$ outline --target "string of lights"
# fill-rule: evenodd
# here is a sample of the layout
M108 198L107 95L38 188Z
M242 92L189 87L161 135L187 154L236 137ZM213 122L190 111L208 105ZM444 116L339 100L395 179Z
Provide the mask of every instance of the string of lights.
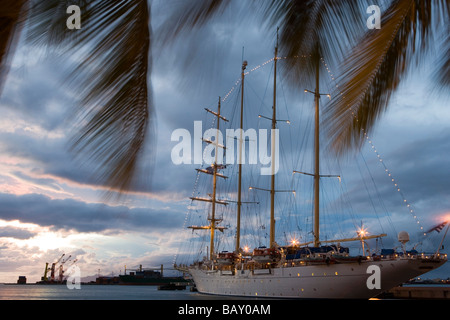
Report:
M245 77L246 76L255 71L274 61L275 60L274 56L273 58L270 59L256 66L244 73ZM227 99L235 89L240 83L241 81L241 77L235 81L235 82L231 89L224 96L221 102L225 102ZM300 55L302 56L294 56L292 57L296 59L299 58L305 58L308 56L304 55ZM284 60L289 58L286 56L284 57L277 57L276 59L279 60Z
M392 172L388 169L385 162L370 138L365 130L361 129L367 142L383 167L385 172L393 184L396 191L398 192L402 199L404 204L425 237L427 233L423 231L424 229L418 217L413 208L411 203L407 200L404 194L401 190L397 181L393 176ZM329 75L333 82L335 81L335 78L329 67L322 57L321 59L322 63L326 69ZM352 116L356 118L356 114L350 106L349 107ZM340 95L344 95L340 91L338 84L334 84L340 94ZM345 96L342 97L345 98Z
M255 71L274 61L275 58L272 58L256 66L244 73L245 76L249 75L250 73ZM237 79L231 89L227 92L222 99L222 102L225 102L231 94L240 83L241 82L241 78L240 78L238 79ZM278 60L282 58L277 58Z

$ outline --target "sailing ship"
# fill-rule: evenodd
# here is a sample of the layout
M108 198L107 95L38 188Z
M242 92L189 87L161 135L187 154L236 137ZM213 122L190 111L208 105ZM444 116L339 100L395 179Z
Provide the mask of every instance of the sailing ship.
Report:
M397 252L391 249L383 250L377 254L367 254L363 244L369 239L380 239L387 234L369 235L362 227L357 234L357 237L333 240L324 240L320 238L320 213L319 209L320 179L332 175L322 175L320 171L319 126L319 103L321 94L319 90L319 61L316 65L316 87L314 91L304 90L313 93L315 102L314 155L314 173L293 171L314 177L314 210L313 241L282 246L275 241L275 194L279 191L275 189L275 175L272 171L270 195L270 236L269 245L256 248L252 251L241 247L240 240L242 195L242 162L239 162L236 221L235 250L216 252L215 247L216 230L223 233L228 227L219 225L223 219L217 212L216 207L230 203L217 197L217 187L218 179L228 179L220 171L223 167L217 160L218 148L225 148L216 141L204 141L215 146L215 162L207 169L196 169L201 174L213 175L212 192L209 198L191 197L192 201L203 201L211 204L208 214L209 225L187 227L193 230L209 230L209 251L207 256L189 265L175 265L176 268L191 275L198 292L212 295L279 298L312 299L316 298L357 299L368 299L442 265L447 261L447 256L438 252L431 254L418 253L414 250ZM277 124L276 99L278 48L278 43L275 48L274 65L274 81L272 125L273 130ZM241 93L240 128L242 133L243 125L244 80L247 61L242 63L241 82ZM358 241L363 245L362 255L350 255L350 249L341 245L348 241ZM221 122L229 121L221 114L221 101L219 97L217 111L206 110L215 117L217 130L219 133ZM400 232L398 240L404 245L410 238L405 232ZM275 144L272 143L271 156L275 157ZM242 144L240 150L239 157L242 157ZM241 133L240 144L244 141ZM272 169L275 161L272 157Z

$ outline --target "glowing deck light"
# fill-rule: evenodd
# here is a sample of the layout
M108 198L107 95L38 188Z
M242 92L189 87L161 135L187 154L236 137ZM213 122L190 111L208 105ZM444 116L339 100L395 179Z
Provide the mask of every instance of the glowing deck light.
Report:
M357 231L357 235L362 238L368 235L369 234L367 230L368 229L366 229L362 227Z

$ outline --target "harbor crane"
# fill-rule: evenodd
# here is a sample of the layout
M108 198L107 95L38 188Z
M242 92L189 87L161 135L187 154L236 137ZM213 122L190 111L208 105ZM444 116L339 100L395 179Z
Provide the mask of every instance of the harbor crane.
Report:
M70 254L69 257L66 259L61 261L61 263L59 267L59 271L58 280L61 284L63 281L63 276L64 272L63 267L66 262L70 260L71 256Z
M56 262L52 263L51 270L50 268L51 273L50 276L50 281L55 281L55 270L56 266L62 259L65 255L64 252L62 255ZM48 264L47 262L44 277L44 281L46 281L48 280L46 274L47 276L48 269L47 271Z

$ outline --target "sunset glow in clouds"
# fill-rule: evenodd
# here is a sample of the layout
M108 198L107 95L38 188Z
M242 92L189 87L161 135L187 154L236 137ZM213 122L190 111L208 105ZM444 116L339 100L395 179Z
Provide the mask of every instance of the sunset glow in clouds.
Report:
M194 122L204 120L204 108L215 104L218 96L226 94L239 76L243 45L250 67L269 60L273 51L273 39L267 36L266 30L253 21L237 24L227 17L189 39L182 39L172 49L155 54L152 78L157 120L156 159L154 167L140 168L141 182L132 193L116 201L107 201L103 198L106 188L98 183L94 172L75 159L69 148L71 135L77 124L72 122L71 109L78 102L70 88L64 85L64 61L54 53L43 51L21 44L12 65L0 102L0 282L16 282L18 275L25 275L30 283L40 280L46 263L54 263L63 253L77 259L83 277L87 276L119 274L126 267L157 267L162 264L169 269L180 244L182 228L195 180L195 165L174 165L171 160L171 150L175 144L170 139L172 131L181 128L190 129ZM406 197L413 204L423 226L427 228L450 218L450 112L448 95L439 96L431 92L432 82L426 64L413 72L391 101L391 108L381 119L371 137L379 151L399 182ZM382 181L379 191L384 198L392 218L413 235L418 231L383 170L373 171L377 181ZM201 49L188 66L181 63L184 45L188 41L196 41ZM367 207L367 197L360 184L350 188L356 197L355 210ZM250 76L262 83L262 88L249 87L249 91L265 89L265 79L259 79L257 71ZM298 103L294 100L290 114L298 114ZM148 154L144 154L144 165L153 162ZM249 101L258 107L259 101ZM297 190L297 197L301 198L302 192ZM221 43L212 44L219 38ZM299 94L304 95L302 87Z

